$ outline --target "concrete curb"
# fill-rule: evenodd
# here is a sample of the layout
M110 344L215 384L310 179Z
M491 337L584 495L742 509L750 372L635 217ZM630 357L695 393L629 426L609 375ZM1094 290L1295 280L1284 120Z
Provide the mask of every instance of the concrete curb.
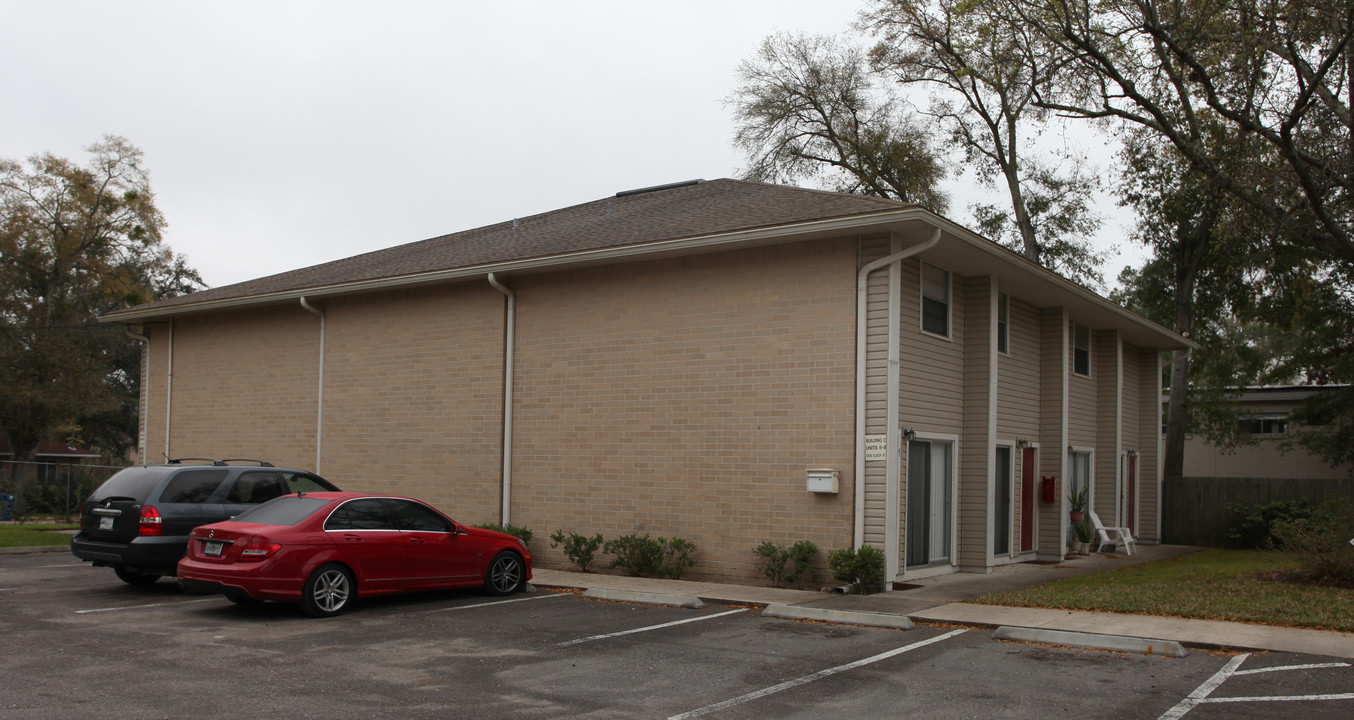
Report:
M585 590L581 597L585 598L624 602L651 604L696 609L704 608L706 604L698 598L687 596L597 588Z
M1007 626L1002 626L997 628L993 635L994 639L1116 651L1130 653L1182 658L1188 655L1180 642L1078 632Z
M790 619L812 620L836 623L906 630L914 629L915 625L910 619L904 616L861 611L852 611L785 605L769 605L762 612L763 617Z

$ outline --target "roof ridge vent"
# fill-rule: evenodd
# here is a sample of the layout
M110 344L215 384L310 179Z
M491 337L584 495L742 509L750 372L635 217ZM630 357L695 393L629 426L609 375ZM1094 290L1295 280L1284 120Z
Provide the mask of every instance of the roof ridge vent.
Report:
M615 197L619 198L660 191L701 184L706 182L703 178L684 181L617 192Z

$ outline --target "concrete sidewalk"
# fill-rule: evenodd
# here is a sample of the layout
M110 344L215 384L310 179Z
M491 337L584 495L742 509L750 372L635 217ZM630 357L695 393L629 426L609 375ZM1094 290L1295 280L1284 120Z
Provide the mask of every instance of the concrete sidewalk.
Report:
M540 568L534 570L533 584L542 587L589 589L696 598L719 604L780 605L828 610L842 623L874 624L879 615L898 616L925 623L947 623L986 627L1014 627L1178 642L1184 646L1205 649L1293 652L1354 659L1354 634L1243 623L1165 617L974 604L965 601L987 594L1037 585L1067 577L1093 573L1181 555L1198 550L1187 546L1139 546L1132 557L1107 552L1075 557L1056 564L1024 563L1001 566L989 574L954 573L909 583L907 589L863 596L816 591L583 573Z

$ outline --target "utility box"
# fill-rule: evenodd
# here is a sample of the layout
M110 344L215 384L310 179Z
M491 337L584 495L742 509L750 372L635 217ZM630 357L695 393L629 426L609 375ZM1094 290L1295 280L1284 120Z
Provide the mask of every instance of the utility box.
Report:
M807 470L807 491L815 493L829 493L834 494L839 492L839 483L840 471L834 469L820 468L812 468Z

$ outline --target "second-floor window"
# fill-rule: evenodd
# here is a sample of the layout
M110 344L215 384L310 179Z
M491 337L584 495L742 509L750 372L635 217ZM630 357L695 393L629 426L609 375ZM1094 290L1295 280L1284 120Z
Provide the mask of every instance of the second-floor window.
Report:
M922 303L921 312L922 330L949 337L950 303L950 272L922 262L921 268Z
M1075 374L1089 377L1091 373L1091 332L1089 327L1074 323L1074 338L1073 369Z
M1001 353L1009 353L1009 297L1003 293L999 293L997 304L997 350Z

